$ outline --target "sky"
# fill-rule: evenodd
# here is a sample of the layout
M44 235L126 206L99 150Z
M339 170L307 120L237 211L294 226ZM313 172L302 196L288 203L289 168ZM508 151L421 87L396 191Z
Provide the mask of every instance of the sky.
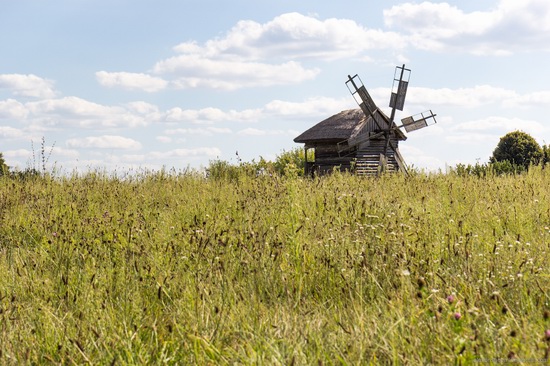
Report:
M550 73L547 66L550 54L550 2L544 0L379 1L365 0L318 1L209 0L0 0L0 150L7 164L15 169L42 168L41 155L47 156L47 168L68 172L94 170L116 171L203 168L217 158L233 163L263 159L273 160L281 153L304 145L292 142L300 133L340 111L358 107L345 84L348 76L358 74L378 106L387 114L395 67L405 64L412 71L404 110L396 112L396 120L431 109L437 116L437 124L409 133L399 148L407 164L422 170L443 171L457 164L486 163L502 136L517 129L533 136L541 145L550 143Z

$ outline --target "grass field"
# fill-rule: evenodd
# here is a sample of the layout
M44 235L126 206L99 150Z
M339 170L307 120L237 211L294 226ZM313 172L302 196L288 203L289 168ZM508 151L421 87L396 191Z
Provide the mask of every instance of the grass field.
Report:
M392 175L376 179L337 174L321 179L240 175L231 179L207 179L197 174L146 173L125 180L99 173L68 177L19 179L0 178L0 364L110 364L121 365L168 364L352 365L363 364L494 364L507 361L548 364L550 348L550 171L534 168L524 175L480 178L438 174Z

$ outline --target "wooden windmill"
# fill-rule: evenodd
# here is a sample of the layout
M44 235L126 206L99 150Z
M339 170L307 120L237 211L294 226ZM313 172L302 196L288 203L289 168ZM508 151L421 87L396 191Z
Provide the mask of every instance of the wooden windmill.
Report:
M394 122L396 110L403 110L404 104L409 82L411 71L404 66L396 66L389 105L391 112L389 117L383 113L379 107L375 104L358 75L348 77L346 84L350 92L365 115L364 126L358 129L356 134L343 141L337 142L337 149L339 156L354 155L356 160L356 169L366 174L370 171L399 170L406 171L405 163L398 150L397 141L407 139L399 129L403 128L408 133L436 123L435 115L431 110L401 119L402 124L398 127Z

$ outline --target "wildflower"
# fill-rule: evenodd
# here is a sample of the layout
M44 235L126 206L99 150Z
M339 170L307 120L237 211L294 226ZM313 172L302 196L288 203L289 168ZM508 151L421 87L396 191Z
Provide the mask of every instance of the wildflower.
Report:
M58 235L58 233L57 232L53 232L52 235L53 237L57 237Z
M447 298L446 299L449 304L453 303L455 299L454 295L450 294L452 295L447 296Z
M462 316L460 312L455 312L453 316L454 316L455 320L460 320Z
M547 329L545 332L545 339L546 341L550 341L550 329Z

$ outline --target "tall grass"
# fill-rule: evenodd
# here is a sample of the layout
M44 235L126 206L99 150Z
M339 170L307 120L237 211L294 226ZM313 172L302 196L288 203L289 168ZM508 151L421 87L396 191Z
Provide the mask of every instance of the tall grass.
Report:
M338 174L314 180L292 177L239 175L230 179L208 179L196 174L149 173L122 179L97 172L62 178L0 179L0 363L7 364L306 364L468 364L476 362L495 363L506 360L548 362L550 342L544 331L550 329L550 189L550 171L534 168L527 174L512 176L462 177L451 175L390 175L375 179Z

